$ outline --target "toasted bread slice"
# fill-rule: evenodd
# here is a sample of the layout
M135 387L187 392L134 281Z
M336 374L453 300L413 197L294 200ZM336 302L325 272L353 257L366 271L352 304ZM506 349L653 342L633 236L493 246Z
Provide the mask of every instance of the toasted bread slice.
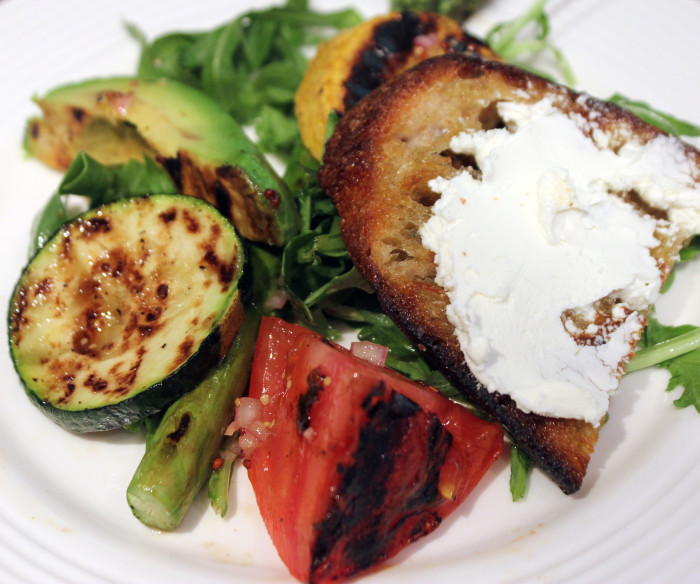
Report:
M371 19L344 31L320 45L315 56L310 62L295 99L295 110L304 144L317 159L321 159L329 114L334 111L341 115L371 91L390 78L428 58L450 52L459 52L491 59L500 59L485 43L466 34L457 22L446 16L432 13L394 12Z
M372 283L386 312L435 365L439 367L467 398L501 423L518 447L567 494L579 490L598 437L598 428L582 420L550 417L522 411L508 395L487 390L471 372L445 311L449 301L444 289L436 283L434 256L422 243L419 230L431 215L431 208L438 196L427 184L436 177L453 177L470 163L450 151L450 139L460 132L490 129L503 125L495 105L502 101L534 103L547 97L564 113L589 120L592 128L607 135L609 148L616 151L631 137L644 144L663 133L616 106L565 89L510 65L457 55L444 55L424 62L381 86L345 114L327 145L320 177L322 186L335 202L342 220L342 237L358 270ZM660 244L651 251L663 279L668 275L687 234L683 237L657 233ZM606 298L597 304L595 320L613 328L618 325L613 312L614 298ZM633 193L616 193L632 203L640 213L663 217L665 212L636 199ZM690 168L700 169L700 153L687 145L680 146ZM591 340L582 336L575 341L581 345ZM700 181L700 171L694 173L694 181Z

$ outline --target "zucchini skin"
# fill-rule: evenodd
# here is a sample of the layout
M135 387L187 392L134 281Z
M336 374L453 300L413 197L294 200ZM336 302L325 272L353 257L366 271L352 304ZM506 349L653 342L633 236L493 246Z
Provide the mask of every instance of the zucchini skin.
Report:
M117 429L159 412L184 395L191 391L200 384L210 370L219 363L222 344L221 330L218 326L204 341L195 355L188 360L183 366L161 381L153 385L148 389L126 400L97 408L78 410L67 410L56 407L48 401L43 400L23 382L25 393L40 410L55 423L72 432L79 433L106 431ZM15 370L20 373L15 365Z
M174 195L154 195L118 201L87 212L60 228L44 247L37 251L25 267L11 297L7 321L11 360L28 397L47 417L67 430L78 433L112 430L132 423L163 410L171 403L197 386L222 359L233 342L244 316L238 283L242 272L244 251L242 243L234 228L215 207L199 199L180 194ZM17 308L25 299L21 297L21 289L29 287L25 278L42 252L53 240L61 237L72 224L99 216L108 216L110 208L130 206L137 212L150 208L155 211L177 209L184 218L188 211L199 209L205 226L222 226L225 231L224 239L234 268L229 275L231 279L215 299L216 319L204 333L194 333L193 351L185 357L177 367L145 387L135 386L135 390L116 395L114 399L94 406L71 403L62 407L51 385L28 378L28 371L24 370L23 356L32 353L31 344L20 350L15 335L22 337L27 329L18 324L24 316ZM163 353L162 360L170 362L168 358L173 353ZM180 326L179 321L167 325ZM72 333L81 328L67 330Z

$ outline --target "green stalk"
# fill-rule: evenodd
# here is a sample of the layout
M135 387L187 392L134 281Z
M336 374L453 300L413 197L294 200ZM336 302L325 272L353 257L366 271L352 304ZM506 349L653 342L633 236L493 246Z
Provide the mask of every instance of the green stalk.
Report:
M696 349L700 348L700 327L673 338L639 350L627 365L624 372L628 373L649 367L679 356Z
M214 512L222 517L225 517L228 509L228 503L231 480L236 459L233 455L234 446L238 439L238 431L234 435L225 437L222 443L222 451L227 451L232 454L222 461L221 466L212 472L208 482L207 495Z
M512 50L516 37L529 22L536 19L542 12L548 0L539 0L519 17L514 20L504 24L488 34L487 41L491 46L493 50L507 59L511 58L522 51L515 50L515 55ZM498 29L499 35L493 33Z
M253 306L246 316L244 322L223 362L213 370L197 388L173 404L165 413L127 489L127 500L135 516L144 524L159 530L170 531L178 526L211 473L211 463L218 453L224 431L233 417L236 399L242 395L247 385L261 313Z

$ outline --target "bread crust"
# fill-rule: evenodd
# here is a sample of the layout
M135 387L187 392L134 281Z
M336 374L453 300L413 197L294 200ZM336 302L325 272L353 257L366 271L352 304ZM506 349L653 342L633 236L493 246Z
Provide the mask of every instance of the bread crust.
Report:
M446 316L448 298L437 282L433 254L423 247L417 230L428 219L437 196L426 183L437 176L450 177L459 172L462 161L448 150L451 137L467 129L482 130L500 126L495 103L504 100L532 103L549 96L555 106L570 114L591 119L611 136L610 147L616 149L632 136L644 143L663 133L616 106L574 92L510 65L457 55L444 55L424 62L375 90L347 113L328 142L320 174L321 185L333 199L340 214L343 239L355 265L375 288L383 308L413 343L436 365L467 398L503 425L515 445L556 482L565 494L579 490L598 437L598 428L581 420L553 418L521 411L509 396L489 391L470 372L453 329ZM668 274L682 242L668 241L653 251L664 277ZM700 153L687 146L687 154L700 169Z

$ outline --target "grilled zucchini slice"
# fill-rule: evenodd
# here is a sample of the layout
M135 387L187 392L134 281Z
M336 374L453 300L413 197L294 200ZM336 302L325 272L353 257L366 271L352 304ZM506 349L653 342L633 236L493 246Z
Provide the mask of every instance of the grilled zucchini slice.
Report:
M243 267L243 252L239 238L231 223L210 204L186 195L156 195L122 200L91 210L61 227L28 263L11 297L9 313L9 343L13 362L29 397L52 419L70 431L82 432L114 429L159 411L174 400L192 389L228 350L243 319L237 284Z

